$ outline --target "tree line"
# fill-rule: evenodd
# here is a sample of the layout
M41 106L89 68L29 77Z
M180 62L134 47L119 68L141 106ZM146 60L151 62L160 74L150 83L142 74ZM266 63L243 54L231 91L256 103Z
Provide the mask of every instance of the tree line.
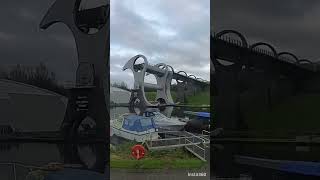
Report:
M5 71L2 69L0 69L0 79L6 79L32 85L55 92L62 95L67 95L67 91L66 90L63 86L58 84L56 78L56 74L48 69L48 67L43 63L38 64L40 65L33 66L29 66L18 64L9 69L9 71ZM131 90L126 83L122 81L123 82L115 82L111 83L111 86L126 90L131 91ZM171 91L175 91L177 87L174 83L172 86L171 84ZM151 89L145 88L145 92L153 91L155 90Z
M111 83L111 86L114 87L125 90L130 91L130 87L129 89L128 86L125 82L121 81L123 82L115 82Z
M45 64L41 63L39 65L35 66L29 66L18 64L13 67L8 70L10 71L3 71L5 70L0 71L0 79L6 79L32 85L55 92L62 95L66 95L66 91L62 86L58 84L56 78L56 74L48 69Z

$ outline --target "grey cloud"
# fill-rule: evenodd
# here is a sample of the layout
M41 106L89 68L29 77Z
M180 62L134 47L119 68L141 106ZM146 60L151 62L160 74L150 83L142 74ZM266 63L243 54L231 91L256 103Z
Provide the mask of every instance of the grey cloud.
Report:
M1 66L8 67L17 64L32 65L36 65L43 61L49 68L57 74L57 78L62 81L69 81L75 79L74 75L77 62L77 57L76 48L73 37L69 29L65 26L61 24L56 24L45 31L39 30L39 24L41 20L54 0L33 0L27 1L11 0L7 0L1 3L0 9L0 20L1 24L0 31L0 46Z
M7 41L12 39L16 37L12 34L7 33L3 32L0 32L0 39L3 41Z
M199 72L199 68L204 70L209 63L209 34L210 30L209 17L209 0L195 1L156 1L130 1L130 4L126 1L117 1L113 0L111 3L111 60L111 71L118 72L116 68L113 70L112 64L120 64L124 65L127 60L137 54L127 54L119 57L119 46L122 51L137 52L144 55L148 58L150 63L155 64L161 62L168 64L179 70L185 70L189 73L201 77L205 79L209 79L209 70L206 72ZM169 31L168 36L160 31ZM182 66L187 69L181 69ZM135 7L139 5L139 9ZM123 79L126 79L124 75ZM142 12L144 10L147 12Z
M226 29L233 29L238 31L247 37L250 43L261 41L267 42L274 45L278 51L288 51L292 52L301 58L307 58L315 61L320 60L318 52L318 43L320 39L320 34L318 33L320 29L320 23L317 22L320 15L320 2L315 0L306 1L290 0L277 1L277 0L264 1L242 0L244 1L228 0L216 0L212 2L211 11L212 15L211 22L211 28L216 32Z

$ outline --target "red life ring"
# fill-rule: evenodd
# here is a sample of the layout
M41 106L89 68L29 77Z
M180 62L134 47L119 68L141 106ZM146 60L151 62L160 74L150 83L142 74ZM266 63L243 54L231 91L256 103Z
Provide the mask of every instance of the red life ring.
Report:
M131 149L132 153L131 153L134 158L138 160L144 157L146 153L146 152L145 148L141 145L137 144L139 145L134 145Z

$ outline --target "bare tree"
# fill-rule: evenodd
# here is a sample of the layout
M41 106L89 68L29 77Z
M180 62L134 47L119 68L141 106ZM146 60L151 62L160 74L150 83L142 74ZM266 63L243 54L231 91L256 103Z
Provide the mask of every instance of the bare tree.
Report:
M42 63L41 63L37 66L33 66L35 67L29 66L24 66L19 64L15 66L15 67L11 69L7 78L8 79L24 83L29 84L56 92L64 95L66 93L63 87L58 85L56 80L56 76L54 72L52 72Z
M125 82L121 81L123 82L118 83L120 82L116 82L112 83L112 85L111 86L126 90L129 90L128 86Z

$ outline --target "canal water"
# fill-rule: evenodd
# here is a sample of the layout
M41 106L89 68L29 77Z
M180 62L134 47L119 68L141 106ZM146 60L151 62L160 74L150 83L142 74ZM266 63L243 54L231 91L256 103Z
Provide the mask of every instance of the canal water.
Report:
M51 162L59 162L63 163L63 157L61 154L60 148L56 144L30 143L0 143L0 170L1 180L14 180L14 177L16 174L17 180L24 180L29 172L29 166L42 166L47 164ZM14 166L8 163L14 163L20 164L15 167L16 173L14 173Z
M0 143L0 180L15 180L14 171L16 172L16 180L25 180L27 175L30 171L28 167L32 166L41 167L53 162L64 163L71 159L77 159L78 162L84 166L89 169L94 168L94 165L97 160L97 145L92 145L86 144L77 146L76 149L77 153L76 157L70 157L70 154L67 152L64 144L47 143ZM171 177L187 177L188 170L168 170L163 172L154 172L149 174L150 180L154 177L159 178L161 173L169 173ZM206 109L197 109L173 108L171 112L172 117L179 117L183 118L187 117L182 112L186 110L201 111L206 111ZM121 107L111 109L111 116L117 114L121 114L129 112L130 109ZM138 179L145 175L140 172L126 172L134 179ZM117 174L124 171L120 170L121 171L111 171ZM16 163L15 171L12 164L9 163ZM204 169L209 173L209 166ZM192 180L192 177L188 178ZM205 180L205 177L201 178Z
M244 161L240 161L239 157L261 158L265 160L281 160L298 161L319 162L320 158L319 152L320 148L319 146L300 146L275 143L277 144L270 144L230 143L225 143L223 144L211 144L211 149L213 149L211 162L212 172L216 179L227 178L238 178L260 180L282 180L319 179L319 177L309 175L305 175L282 170L280 169L285 166L277 165L273 168L268 168L270 167L266 161L251 164ZM320 172L320 163L319 166L315 172Z
M33 143L0 143L0 180L25 180L31 168L37 167L41 167L45 166L50 163L64 163L70 161L72 158L74 163L77 162L87 169L94 169L94 165L97 161L98 149L100 145L92 144L87 144L79 145L75 148L76 150L76 158L75 155L70 155L70 152L66 152L66 146L63 144L34 143ZM12 163L15 163L15 167L14 167ZM77 159L75 162L73 159Z
M213 150L211 157L211 162L210 166L212 171L210 172L208 167L198 171L205 171L212 175L212 179L232 179L277 180L297 180L304 179L308 180L319 179L319 177L297 174L263 167L261 164L251 165L241 164L235 160L235 156L245 156L259 158L281 160L320 162L320 147L315 145L311 146L298 146L294 144L273 144L233 143L222 143L220 144L211 144L211 150ZM5 163L14 162L27 166L42 166L54 162L64 163L67 157L64 151L64 144L35 143L0 143L0 180L14 180L14 174L13 166ZM120 169L112 169L111 172L112 179L140 179L147 178L151 180L162 179L209 179L209 177L188 177L188 172L196 172L193 170L174 170L152 171L145 172L141 171L132 171ZM79 158L87 167L92 167L96 159L96 151L94 145L82 145L81 147L77 147ZM17 165L16 170L17 180L24 180L30 169ZM171 115L176 117L185 118L183 111L187 110L200 111L205 111L205 109L196 109L174 108ZM129 112L129 110L123 107L111 109L111 113L116 114Z

